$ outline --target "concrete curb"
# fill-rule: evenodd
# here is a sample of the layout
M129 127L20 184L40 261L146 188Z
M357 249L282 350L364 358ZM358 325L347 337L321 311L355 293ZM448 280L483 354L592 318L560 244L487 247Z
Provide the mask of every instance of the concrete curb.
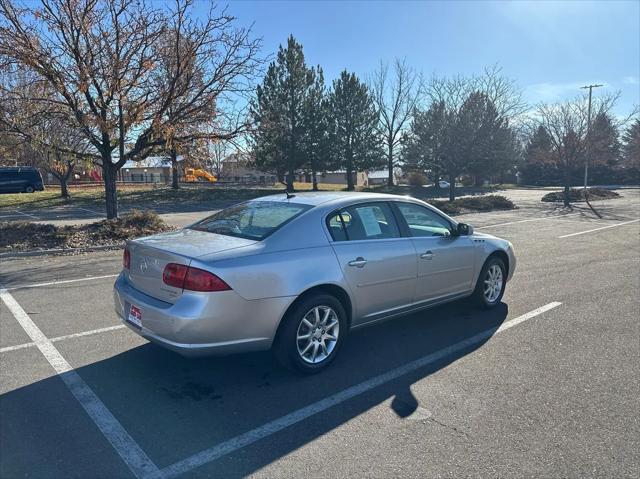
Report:
M78 248L65 248L42 250L33 250L14 252L10 252L0 253L0 260L8 258L33 257L50 255L73 254L102 251L115 250L123 248L123 244L114 244L110 245L106 245Z

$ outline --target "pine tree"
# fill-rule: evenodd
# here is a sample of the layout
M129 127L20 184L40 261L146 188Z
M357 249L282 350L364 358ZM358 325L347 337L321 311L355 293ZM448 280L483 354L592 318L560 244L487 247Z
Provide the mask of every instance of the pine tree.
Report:
M443 157L445 153L447 128L447 117L444 102L433 102L426 111L416 110L408 133L403 142L403 159L408 167L428 174L434 183L436 188L439 188L439 181L442 168Z
M623 137L624 142L623 153L624 162L626 167L640 169L640 118L636 118L627 129Z
M304 153L306 160L306 168L310 171L312 179L313 190L317 192L317 172L325 170L329 163L331 154L330 149L331 145L329 131L329 121L328 100L325 87L323 72L320 65L313 70L314 81L308 92L307 96L304 103L303 119L304 123Z
M384 164L381 141L377 133L378 115L372 97L366 84L362 83L354 73L350 73L345 70L341 73L340 78L333 82L333 89L329 96L330 110L333 116L333 152L335 165L346 170L348 191L354 189L353 175L355 171L371 169Z
M316 71L306 67L302 46L291 35L288 39L286 48L280 46L276 61L271 63L262 84L257 89L257 98L253 106L252 111L257 127L254 133L255 161L259 168L276 172L281 181L286 177L287 189L292 190L295 172L306 163L305 152L305 102L315 81Z
M621 148L618 130L611 116L607 113L601 113L596 115L591 125L590 134L590 155L589 162L594 166L599 165L612 167L618 163L620 158Z

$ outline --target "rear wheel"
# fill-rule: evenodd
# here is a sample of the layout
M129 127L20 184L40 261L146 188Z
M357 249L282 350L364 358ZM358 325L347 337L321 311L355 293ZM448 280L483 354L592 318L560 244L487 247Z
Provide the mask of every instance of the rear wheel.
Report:
M284 319L274 346L274 351L281 364L288 368L308 374L314 374L326 368L335 358L343 342L347 332L346 314L342 305L335 297L327 294L315 294L302 300L289 311Z
M474 302L481 307L488 309L495 307L500 303L504 293L506 284L506 268L503 261L496 256L492 256L484 264L478 279L473 295Z

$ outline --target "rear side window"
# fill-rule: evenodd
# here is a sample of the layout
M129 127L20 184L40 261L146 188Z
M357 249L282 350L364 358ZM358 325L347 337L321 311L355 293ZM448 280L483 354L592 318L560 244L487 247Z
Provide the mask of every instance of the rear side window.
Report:
M395 238L400 237L399 230L392 212L389 206L385 203L365 203L351 206L331 214L327 219L327 225L334 241L349 241L382 239Z
M256 240L261 240L311 207L303 204L265 201L250 201L223 210L191 226L191 229L224 235Z

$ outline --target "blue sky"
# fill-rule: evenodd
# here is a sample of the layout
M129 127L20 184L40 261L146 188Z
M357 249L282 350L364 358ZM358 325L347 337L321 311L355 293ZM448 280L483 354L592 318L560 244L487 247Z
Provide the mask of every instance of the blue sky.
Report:
M274 53L291 33L303 44L308 64L322 65L327 80L333 80L344 67L364 77L373 71L381 60L391 60L396 57L404 58L417 69L427 74L479 74L485 66L498 63L506 74L519 82L529 102L553 101L580 94L579 86L590 83L604 83L607 90L623 90L617 113L623 115L640 101L640 1L630 0L593 2L573 1L508 2L458 1L441 2L437 1L230 1L227 8L244 25L254 24L254 33L264 39L264 53ZM197 8L205 8L206 2L201 0Z

